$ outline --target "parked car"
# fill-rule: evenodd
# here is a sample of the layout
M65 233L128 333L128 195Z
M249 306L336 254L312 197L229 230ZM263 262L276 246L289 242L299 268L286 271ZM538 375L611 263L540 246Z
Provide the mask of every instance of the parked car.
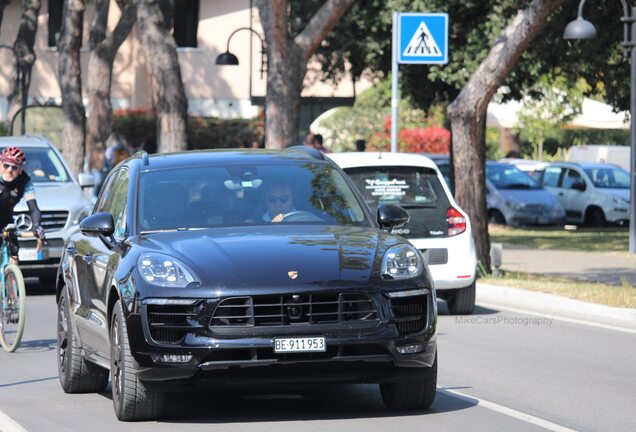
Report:
M432 275L439 297L447 300L449 311L454 314L471 314L474 308L475 298L476 255L469 218L454 200L437 167L430 159L422 155L401 153L350 152L329 154L328 156L344 169L363 196L366 202L373 210L384 204L395 204L409 210L411 217L409 223L392 231L404 236L423 253Z
M374 217L349 179L334 163L314 149L304 147L281 150L207 151L154 155L138 154L115 167L106 180L92 214L81 222L80 231L69 238L60 266L56 296L58 303L58 361L60 382L65 393L103 392L111 373L113 406L119 420L151 419L161 415L165 391L197 386L292 382L310 387L328 382L380 383L382 398L389 408L427 408L435 398L437 369L436 344L437 315L435 289L421 253L403 237L387 232L409 221L408 213L396 205L381 205Z
M515 225L562 225L565 220L565 211L556 198L542 187L537 181L513 165L488 161L486 165L486 171L487 203L489 220L493 223Z
M565 219L565 214L564 210L557 200L548 192L542 188L538 182L524 172L512 165L488 161L486 165L486 173L487 205L489 221L498 224L523 225L561 225ZM450 160L448 155L430 155L438 166L450 188L454 191L454 186L450 176ZM538 169L535 173L541 173Z
M630 216L629 212L630 204L630 180L629 173L616 165L596 163L551 163L546 166L541 179L543 187L552 193L560 201L566 212L566 218L569 222L594 226L603 226L609 223L620 225L628 225Z
M542 161L538 161L518 158L505 158L498 160L498 162L510 164L515 166L527 174L536 179L539 179L547 163Z
M19 252L20 268L25 276L37 276L45 283L53 284L62 253L64 243L69 236L78 230L79 221L90 213L92 205L82 190L83 187L93 187L92 176L80 175L80 182L74 178L61 155L54 145L41 137L0 137L0 152L4 147L19 146L26 154L25 170L31 178L36 191L36 197L42 216L41 223L45 231L46 241L42 250L42 259L38 260L36 250L36 239L19 239L20 248ZM14 220L19 231L31 231L33 227L26 203L22 199L14 209Z

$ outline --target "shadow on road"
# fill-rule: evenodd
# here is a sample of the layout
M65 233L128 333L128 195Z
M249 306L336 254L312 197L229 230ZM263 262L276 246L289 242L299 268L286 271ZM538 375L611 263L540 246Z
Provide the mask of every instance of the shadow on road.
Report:
M488 308L482 306L476 305L472 315L487 315L499 313L500 311L494 309ZM438 315L450 315L446 301L439 299L437 300L438 310Z
M0 384L0 388L10 387L38 382L44 381L57 380L59 376L53 376L51 377L41 378L30 380L21 381L3 384Z
M308 390L288 389L239 389L226 390L169 394L164 417L161 421L168 423L242 423L353 419L368 418L418 416L462 410L473 407L477 404L454 397L446 392L438 391L434 404L427 410L394 411L386 409L382 402L378 385L324 385L319 388ZM100 394L110 400L110 393Z
M55 286L52 284L44 284L40 282L38 278L25 278L25 285L27 296L35 296L50 295L55 294Z

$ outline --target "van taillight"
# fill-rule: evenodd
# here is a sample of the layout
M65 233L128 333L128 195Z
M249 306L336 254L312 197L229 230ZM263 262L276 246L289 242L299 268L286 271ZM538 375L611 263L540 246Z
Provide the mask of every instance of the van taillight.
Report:
M447 211L446 216L448 231L448 236L454 236L462 233L466 231L466 218L456 209L451 207Z

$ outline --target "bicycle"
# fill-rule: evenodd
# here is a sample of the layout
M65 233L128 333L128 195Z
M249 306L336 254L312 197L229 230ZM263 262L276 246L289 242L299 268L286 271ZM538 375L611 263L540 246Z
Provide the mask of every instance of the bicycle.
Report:
M0 343L6 352L14 352L19 346L24 330L26 314L26 295L24 279L21 271L18 266L10 263L9 242L10 233L16 230L15 225L9 224L2 232L1 242L2 260L0 265L3 277L0 279L1 297L2 301L0 313ZM37 238L36 256L40 257L42 248L42 239ZM18 237L31 238L36 236L32 233L19 233Z

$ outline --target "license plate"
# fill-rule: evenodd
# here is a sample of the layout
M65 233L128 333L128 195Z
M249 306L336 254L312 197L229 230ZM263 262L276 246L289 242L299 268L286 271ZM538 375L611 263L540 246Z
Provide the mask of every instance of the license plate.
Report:
M37 261L42 259L42 251L38 251L37 249L33 248L20 248L18 252L18 257L20 261Z
M326 346L325 337L303 337L299 338L278 338L274 339L274 353L314 352L322 352L326 351Z

